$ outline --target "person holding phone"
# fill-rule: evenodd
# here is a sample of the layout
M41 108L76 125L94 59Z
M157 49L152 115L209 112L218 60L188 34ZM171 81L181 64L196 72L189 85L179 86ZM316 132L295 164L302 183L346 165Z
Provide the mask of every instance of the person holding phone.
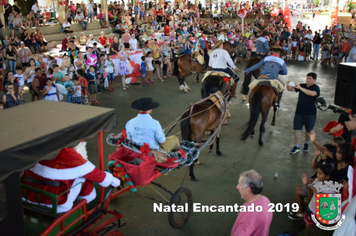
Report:
M300 146L299 144L301 136L301 130L304 125L306 130L305 137L304 152L309 152L309 132L313 130L315 123L317 110L315 106L316 97L320 96L320 90L319 86L315 84L317 78L317 74L313 72L309 72L306 77L306 83L301 84L294 82L287 81L287 90L290 91L299 92L297 106L294 118L294 123L293 130L294 128L295 145L290 153L293 154L300 152Z

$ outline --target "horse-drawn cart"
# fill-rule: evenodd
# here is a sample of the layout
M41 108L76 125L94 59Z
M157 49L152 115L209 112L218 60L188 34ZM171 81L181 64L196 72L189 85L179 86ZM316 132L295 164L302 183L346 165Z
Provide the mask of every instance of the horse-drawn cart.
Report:
M98 135L98 147L99 169L104 171L103 139L102 130L109 131L116 125L115 111L111 109L83 106L65 103L58 103L47 101L40 101L2 111L1 121L3 125L0 129L2 134L0 154L0 214L0 232L5 232L9 235L77 235L81 234L96 235L122 235L118 230L123 214L115 210L109 208L111 200L126 192L135 190L134 182L131 186L125 177L126 187L122 185L121 189L107 188L96 186L97 198L88 205L84 199L77 202L71 210L62 214L57 214L56 207L58 196L20 183L20 178L23 171L30 168L40 161L53 159L63 147L73 146L85 138L89 138ZM191 212L192 196L190 190L181 186L177 191L173 193L162 186L153 182L161 173L174 168L161 167L158 171L153 165L153 177L140 185L152 183L171 195L170 199L165 198L162 202L170 205L174 204L178 205L188 203L189 211L177 216L173 211L169 215L169 222L174 228L179 228L185 225ZM32 191L40 195L43 194L52 199L52 207L46 207L36 204L23 203L22 198L26 198L26 191ZM118 166L117 160L119 151L131 151L120 148L109 157L113 161L109 165L118 176L127 174L114 169ZM127 152L122 156L129 156Z

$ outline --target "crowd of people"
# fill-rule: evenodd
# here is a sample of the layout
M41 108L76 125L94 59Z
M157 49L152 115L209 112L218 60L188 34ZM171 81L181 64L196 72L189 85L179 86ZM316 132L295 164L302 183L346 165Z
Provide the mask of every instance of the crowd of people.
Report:
M47 43L40 29L29 35L25 27L39 26L44 20L36 16L39 10L37 1L25 20L18 20L23 16L15 0L14 6L5 6L7 26L15 30L9 36L5 36L0 45L2 52L2 71L3 81L2 86L3 98L0 104L4 109L20 105L25 102L22 93L26 86L30 89L32 102L39 99L58 101L62 100L76 104L99 105L98 95L105 90L110 91L115 90L114 82L116 74L121 77L122 89L127 91L126 77L130 73L129 52L141 49L143 54L140 68L142 84L153 83L156 78L162 81L173 74L174 61L182 54L201 53L205 58L205 66L209 65L208 51L212 48L223 51L221 43L227 41L235 48L239 62L259 56L264 57L271 54L268 47L280 48L283 53L276 55L285 60L321 60L321 64L338 65L341 61L356 62L356 38L352 30L352 25L346 26L338 23L334 26L328 26L313 33L310 27L299 22L293 30L283 20L283 12L271 17L273 6L257 3L241 3L241 7L245 7L254 19L242 25L237 21L221 17L237 17L237 3L228 1L214 9L211 5L204 9L200 1L197 7L191 4L180 5L173 3L166 3L161 8L157 3L146 0L139 5L134 6L116 2L108 4L108 22L101 6L90 0L88 4L77 4L69 3L62 30L65 34L61 48L61 62L50 56L45 57L40 53L46 51ZM296 200L299 205L299 211L288 216L292 219L304 219L307 226L312 226L311 215L315 213L315 206L311 201L315 196L313 185L326 180L333 180L347 185L347 171L349 166L353 165L353 148L351 144L351 133L345 128L355 129L351 124L356 123L352 117L343 117L341 127L349 136L335 137L332 144L320 145L316 140L316 135L313 130L316 119L315 99L321 92L316 84L317 74L308 73L305 84L287 84L287 90L300 92L294 123L296 145L291 151L292 155L301 151L299 145L302 127L306 128L305 141L303 151L309 152L309 142L316 146L316 153L311 164L316 173L310 179L303 173L302 184L296 188ZM265 206L270 200L260 195L263 186L261 177L255 171L243 172L237 188L247 203L263 201ZM87 25L94 21L99 21L102 28L110 25L119 37L112 33L108 39L103 31L97 39L93 35L85 36ZM259 235L267 235L272 216L270 214L263 218L255 216L256 222L252 227L264 227ZM84 28L79 39L72 35L71 24L76 22ZM242 215L236 221L232 234L241 232L244 219ZM119 70L115 72L114 54L119 61ZM306 197L310 201L307 209L303 203ZM20 41L16 35L16 29L21 34ZM161 33L163 37L159 41L156 35ZM22 66L15 65L18 57ZM285 66L282 62L283 70L287 73ZM254 182L259 182L257 187Z

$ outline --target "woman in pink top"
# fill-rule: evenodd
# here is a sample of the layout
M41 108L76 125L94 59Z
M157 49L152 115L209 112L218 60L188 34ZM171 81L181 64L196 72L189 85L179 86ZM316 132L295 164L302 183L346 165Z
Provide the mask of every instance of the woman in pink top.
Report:
M126 51L130 49L130 45L129 42L131 38L131 37L128 30L125 30L125 34L122 36L122 40L124 44L125 50Z

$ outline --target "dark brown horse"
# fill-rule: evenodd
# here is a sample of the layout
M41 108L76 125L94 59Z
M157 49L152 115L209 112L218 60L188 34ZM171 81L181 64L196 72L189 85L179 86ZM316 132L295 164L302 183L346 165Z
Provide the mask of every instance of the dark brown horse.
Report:
M275 120L277 107L274 105L277 101L278 97L272 87L268 85L258 85L253 88L249 96L250 112L250 118L245 126L246 128L241 136L241 140L246 140L251 134L251 138L254 134L254 128L259 118L259 114L262 113L262 120L260 126L260 132L258 141L260 146L263 146L262 134L265 130L265 123L267 119L270 108L273 106L274 110L274 113L271 125L275 126Z
M203 73L204 67L204 65L199 64L201 63L196 62L191 59L191 54L187 54L180 56L174 63L174 72L173 74L177 76L180 85L185 85L184 81L186 76L192 71L194 71L197 73L196 78L197 82L199 82L199 73ZM230 55L232 57L233 61L236 57L236 53L230 42L224 42L223 47Z
M210 99L204 99L194 104L192 104L182 116L180 125L181 129L182 140L194 141L196 145L201 147L206 130L207 131L211 131L212 133L217 129L220 129L220 126L223 121L226 114L223 109L227 106L227 98L229 94L231 86L223 80L223 78L219 76L208 76L204 81L202 87L202 94L203 98L209 97L208 91L214 91L217 83L218 85L218 90L219 90L223 100L223 103L220 108L217 104L219 101L214 102ZM220 130L218 130L216 134L216 154L221 155L222 153L219 148L220 138L219 139ZM192 180L195 180L193 165L190 165L190 175ZM211 145L209 149L209 153L213 152L212 151L213 145ZM208 88L210 87L215 87L212 89Z

